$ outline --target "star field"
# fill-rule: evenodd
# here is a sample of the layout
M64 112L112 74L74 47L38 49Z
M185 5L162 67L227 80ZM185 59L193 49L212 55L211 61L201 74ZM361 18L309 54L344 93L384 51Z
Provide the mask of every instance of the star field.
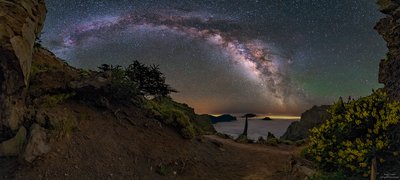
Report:
M148 64L158 64L167 77L167 82L181 92L173 95L174 99L189 104L199 113L237 113L248 112L297 115L313 105L328 104L340 96L350 96L357 97L367 95L374 89L381 87L377 81L379 60L383 58L386 50L384 42L372 28L381 16L373 2L368 0L347 0L333 1L299 0L290 1L276 0L222 0L218 1L206 0L175 1L171 0L152 0L146 1L122 0L117 2L92 0L47 0L48 14L43 36L43 45L74 66L93 69L104 63L126 65L136 59Z

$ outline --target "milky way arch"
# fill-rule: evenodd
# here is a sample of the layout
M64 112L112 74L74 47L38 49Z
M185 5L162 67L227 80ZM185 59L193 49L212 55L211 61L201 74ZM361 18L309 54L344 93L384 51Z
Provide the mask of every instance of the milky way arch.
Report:
M241 66L241 67L251 79L255 80L259 85L267 89L270 95L276 98L278 104L282 105L287 104L288 99L295 93L299 93L294 91L287 75L287 67L292 60L281 56L276 52L274 52L273 48L261 40L241 37L235 35L241 28L236 25L234 21L227 19L215 18L211 16L167 12L149 13L140 13L136 12L118 16L104 17L82 23L66 29L62 34L63 41L60 48L64 49L70 49L86 43L90 37L97 36L101 32L112 30L118 30L125 31L133 26L137 28L148 28L154 30L164 30L173 32L193 38L204 40L222 49L229 54L231 61Z

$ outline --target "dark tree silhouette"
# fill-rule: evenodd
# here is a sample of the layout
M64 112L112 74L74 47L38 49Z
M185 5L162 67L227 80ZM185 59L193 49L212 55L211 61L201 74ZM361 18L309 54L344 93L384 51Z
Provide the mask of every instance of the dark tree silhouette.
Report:
M241 116L245 118L245 125L244 130L242 134L242 135L247 136L248 126L248 118L256 117L258 115L251 113L247 113L249 114L245 114L244 116Z
M165 82L165 76L160 71L158 65L153 65L147 66L136 60L126 68L124 69L120 66L115 66L106 64L100 65L99 69L104 72L109 71L113 73L114 79L121 81L128 81L136 84L138 90L140 94L145 96L149 95L156 96L168 96L171 92L178 92L172 88L167 84Z
M159 66L152 64L154 65L147 66L143 64L138 61L134 61L131 65L128 66L126 70L128 78L129 78L137 83L139 87L139 89L143 95L166 96L172 92L177 92L176 90L172 89L169 85L165 83L165 76L160 72L159 67Z

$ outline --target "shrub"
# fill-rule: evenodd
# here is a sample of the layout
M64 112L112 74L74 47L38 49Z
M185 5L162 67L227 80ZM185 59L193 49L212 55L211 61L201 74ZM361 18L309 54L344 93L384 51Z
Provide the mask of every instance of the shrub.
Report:
M240 143L246 144L250 143L254 143L254 141L250 139L247 138L247 135L242 134L238 136L235 140L235 142Z
M140 94L144 96L149 96L164 97L168 96L172 92L177 92L176 90L172 89L169 85L165 83L166 78L160 71L158 66L154 65L147 66L143 64L138 61L133 61L127 68L123 68L120 66L116 66L104 64L99 67L100 70L104 72L111 72L113 79L113 83L119 86L124 85L123 87L135 86L134 89L138 91L134 92Z
M267 142L261 135L256 142L258 144L267 144Z
M351 177L342 172L338 171L340 172L324 173L318 173L312 176L307 178L309 180L352 180L361 179L356 177Z
M199 134L212 134L216 133L216 131L213 126L211 120L208 115L199 115L192 121L196 128L197 126L198 128L197 132L198 131L200 131Z
M172 92L177 92L176 90L172 89L169 85L165 83L165 76L160 72L159 67L159 66L152 64L154 65L147 66L135 60L135 61L126 68L127 77L138 84L139 89L142 94L146 96L148 95L153 96L164 96L164 97L168 95Z
M43 107L53 107L64 102L74 96L75 96L75 93L60 93L62 94L46 95L41 99Z
M372 159L376 157L383 166L387 159L395 159L396 157L399 145L399 139L394 131L399 125L400 103L396 101L390 101L384 91L378 91L367 97L362 98L358 100L350 100L345 104L341 98L328 110L332 114L332 118L321 125L311 130L310 140L310 144L307 151L309 156L313 160L324 170L329 171L341 171L349 173L355 173L366 176L370 173L370 166Z
M275 138L268 138L266 144L272 146L277 146L279 144L279 140Z
M191 108L186 105L174 102L171 98L167 97L154 98L156 99L146 101L147 103L144 108L150 109L154 115L156 119L158 119L165 124L170 125L176 128L184 138L189 138L187 139L193 138L196 134L196 129L190 120L195 118L196 116Z
M116 100L128 100L137 99L139 94L137 84L133 81L127 77L127 73L121 66L103 65L102 66L98 68L104 71L111 73L111 84L107 94L110 95L110 98Z
M40 73L45 72L51 69L51 67L47 64L41 64L36 61L32 61L31 70L31 75L34 75Z

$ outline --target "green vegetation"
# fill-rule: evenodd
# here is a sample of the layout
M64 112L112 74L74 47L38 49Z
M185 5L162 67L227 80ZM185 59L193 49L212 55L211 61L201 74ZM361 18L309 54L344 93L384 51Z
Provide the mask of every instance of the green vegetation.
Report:
M61 112L59 116L49 118L49 123L48 121L51 131L52 135L57 139L58 139L69 136L77 127L78 126L78 122L76 118L73 114L73 113L68 110L69 109L64 109L63 112Z
M156 172L162 176L164 176L168 175L170 171L167 166L163 165L161 165L157 168Z
M42 101L41 105L45 107L53 107L64 102L74 96L75 96L75 93L60 93L62 94L46 95L40 100Z
M185 104L178 103L173 101L170 97L159 97L151 100L147 100L146 108L151 110L154 115L156 119L158 119L165 124L170 125L178 130L184 138L188 138L189 139L194 137L195 135L204 133L210 131L212 125L210 120L204 121L204 116L202 121L197 121L199 118L199 116L194 113L194 110ZM207 122L210 125L206 125Z
M105 65L101 65L103 66L99 68L106 72L110 72L111 74L111 83L110 88L109 88L107 93L111 99L119 101L122 100L131 100L135 101L138 100L139 91L138 88L137 84L133 80L128 77L128 75L127 71L120 66Z
M208 115L198 115L192 122L194 123L195 127L197 127L201 130L201 134L214 134L215 132L215 130L212 124L211 120Z
M247 135L244 135L242 134L238 136L235 140L235 142L247 144L248 143L253 143L253 140L247 138Z
M160 71L158 66L154 65L147 66L143 64L138 61L133 61L127 68L123 68L120 66L115 66L104 64L98 68L104 72L112 71L113 83L114 84L124 91L120 93L129 93L126 95L135 95L133 93L138 93L144 96L149 96L164 97L168 96L171 92L177 92L176 90L172 89L169 85L165 83L165 76ZM128 90L135 91L130 93ZM116 87L115 90L119 90Z
M51 69L50 65L46 64L42 64L37 62L38 61L32 61L31 70L31 75L34 75L40 73L45 72Z
M52 132L56 132L56 136L57 138L61 138L67 136L73 132L76 128L78 125L76 120L72 119L58 119L60 120L53 121L51 125L54 131Z
M133 102L137 102L137 105L146 109L150 110L154 117L163 123L171 126L177 129L184 138L190 139L199 134L207 134L214 133L215 131L209 118L205 116L200 116L195 114L193 109L185 104L175 102L168 96L171 92L178 92L165 83L165 77L159 70L158 66L154 65L147 66L137 61L135 61L125 69L120 66L116 66L104 64L99 68L102 72L111 75L111 84L106 93L106 94L111 100L124 101L129 99Z
M399 134L397 129L399 125L400 103L396 101L390 101L384 91L376 91L372 95L356 100L350 100L345 104L341 98L328 110L333 117L320 126L311 130L310 143L307 152L307 156L317 163L322 170L329 172L334 172L341 171L347 174L356 174L366 176L370 173L372 159L378 158L378 166L383 167L390 161L399 158Z
M42 32L38 34L35 39L34 46L36 48L41 48L42 46L42 40L41 36L43 35L43 32Z
M267 145L272 146L276 146L280 143L278 139L274 138L268 138L266 144Z
M309 177L308 176L308 180L354 180L361 179L358 177L353 177L349 176L342 172L335 172L331 173L317 173L316 175Z

